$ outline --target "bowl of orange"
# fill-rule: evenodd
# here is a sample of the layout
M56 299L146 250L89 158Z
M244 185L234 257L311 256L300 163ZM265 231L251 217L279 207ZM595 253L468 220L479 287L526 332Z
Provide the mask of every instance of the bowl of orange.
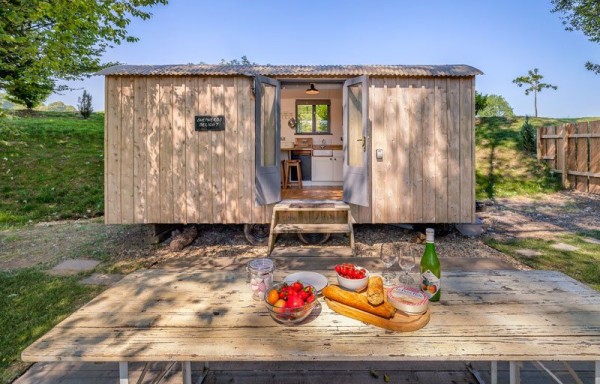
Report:
M271 317L278 322L289 325L299 323L306 319L312 312L318 302L316 290L311 286L297 281L291 284L282 283L274 285L272 289L265 294L264 301Z

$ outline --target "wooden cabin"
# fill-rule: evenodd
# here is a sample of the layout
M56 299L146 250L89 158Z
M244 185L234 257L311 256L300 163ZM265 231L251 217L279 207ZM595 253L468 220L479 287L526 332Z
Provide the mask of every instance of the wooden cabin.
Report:
M296 66L270 65L119 65L102 70L106 85L105 147L105 221L109 224L207 223L261 225L271 223L275 205L290 200L344 201L354 223L472 223L475 219L475 154L474 116L475 76L482 74L478 69L464 65L418 66L392 65ZM285 160L300 160L303 184L285 188L298 172L285 173Z

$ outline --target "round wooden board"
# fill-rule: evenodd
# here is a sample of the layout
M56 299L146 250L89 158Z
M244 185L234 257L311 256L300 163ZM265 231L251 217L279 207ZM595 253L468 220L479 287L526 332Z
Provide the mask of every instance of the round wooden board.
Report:
M398 310L393 318L387 319L352 307L324 297L324 299L330 309L340 314L366 323L390 330L402 332L408 332L415 331L422 328L427 325L430 319L430 311L429 307L425 313L418 315L408 315Z

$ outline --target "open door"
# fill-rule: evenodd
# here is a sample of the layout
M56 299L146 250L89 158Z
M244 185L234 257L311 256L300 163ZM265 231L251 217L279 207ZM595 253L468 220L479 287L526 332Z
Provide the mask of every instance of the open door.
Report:
M368 90L367 86L368 80L367 75L345 80L343 88L343 130L345 159L344 166L343 198L345 202L363 206L369 206L370 194L368 168L368 159L370 151L369 138L367 133L368 123Z
M279 139L280 135L280 84L277 80L256 75L255 80L255 148L256 200L259 205L263 205L275 203L281 200L280 145Z

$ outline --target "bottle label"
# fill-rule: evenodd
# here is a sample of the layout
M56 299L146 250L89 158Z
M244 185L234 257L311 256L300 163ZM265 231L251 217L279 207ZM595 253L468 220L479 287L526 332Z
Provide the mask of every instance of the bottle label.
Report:
M427 296L429 298L433 297L437 293L441 287L441 280L429 270L426 270L421 276L421 289Z

